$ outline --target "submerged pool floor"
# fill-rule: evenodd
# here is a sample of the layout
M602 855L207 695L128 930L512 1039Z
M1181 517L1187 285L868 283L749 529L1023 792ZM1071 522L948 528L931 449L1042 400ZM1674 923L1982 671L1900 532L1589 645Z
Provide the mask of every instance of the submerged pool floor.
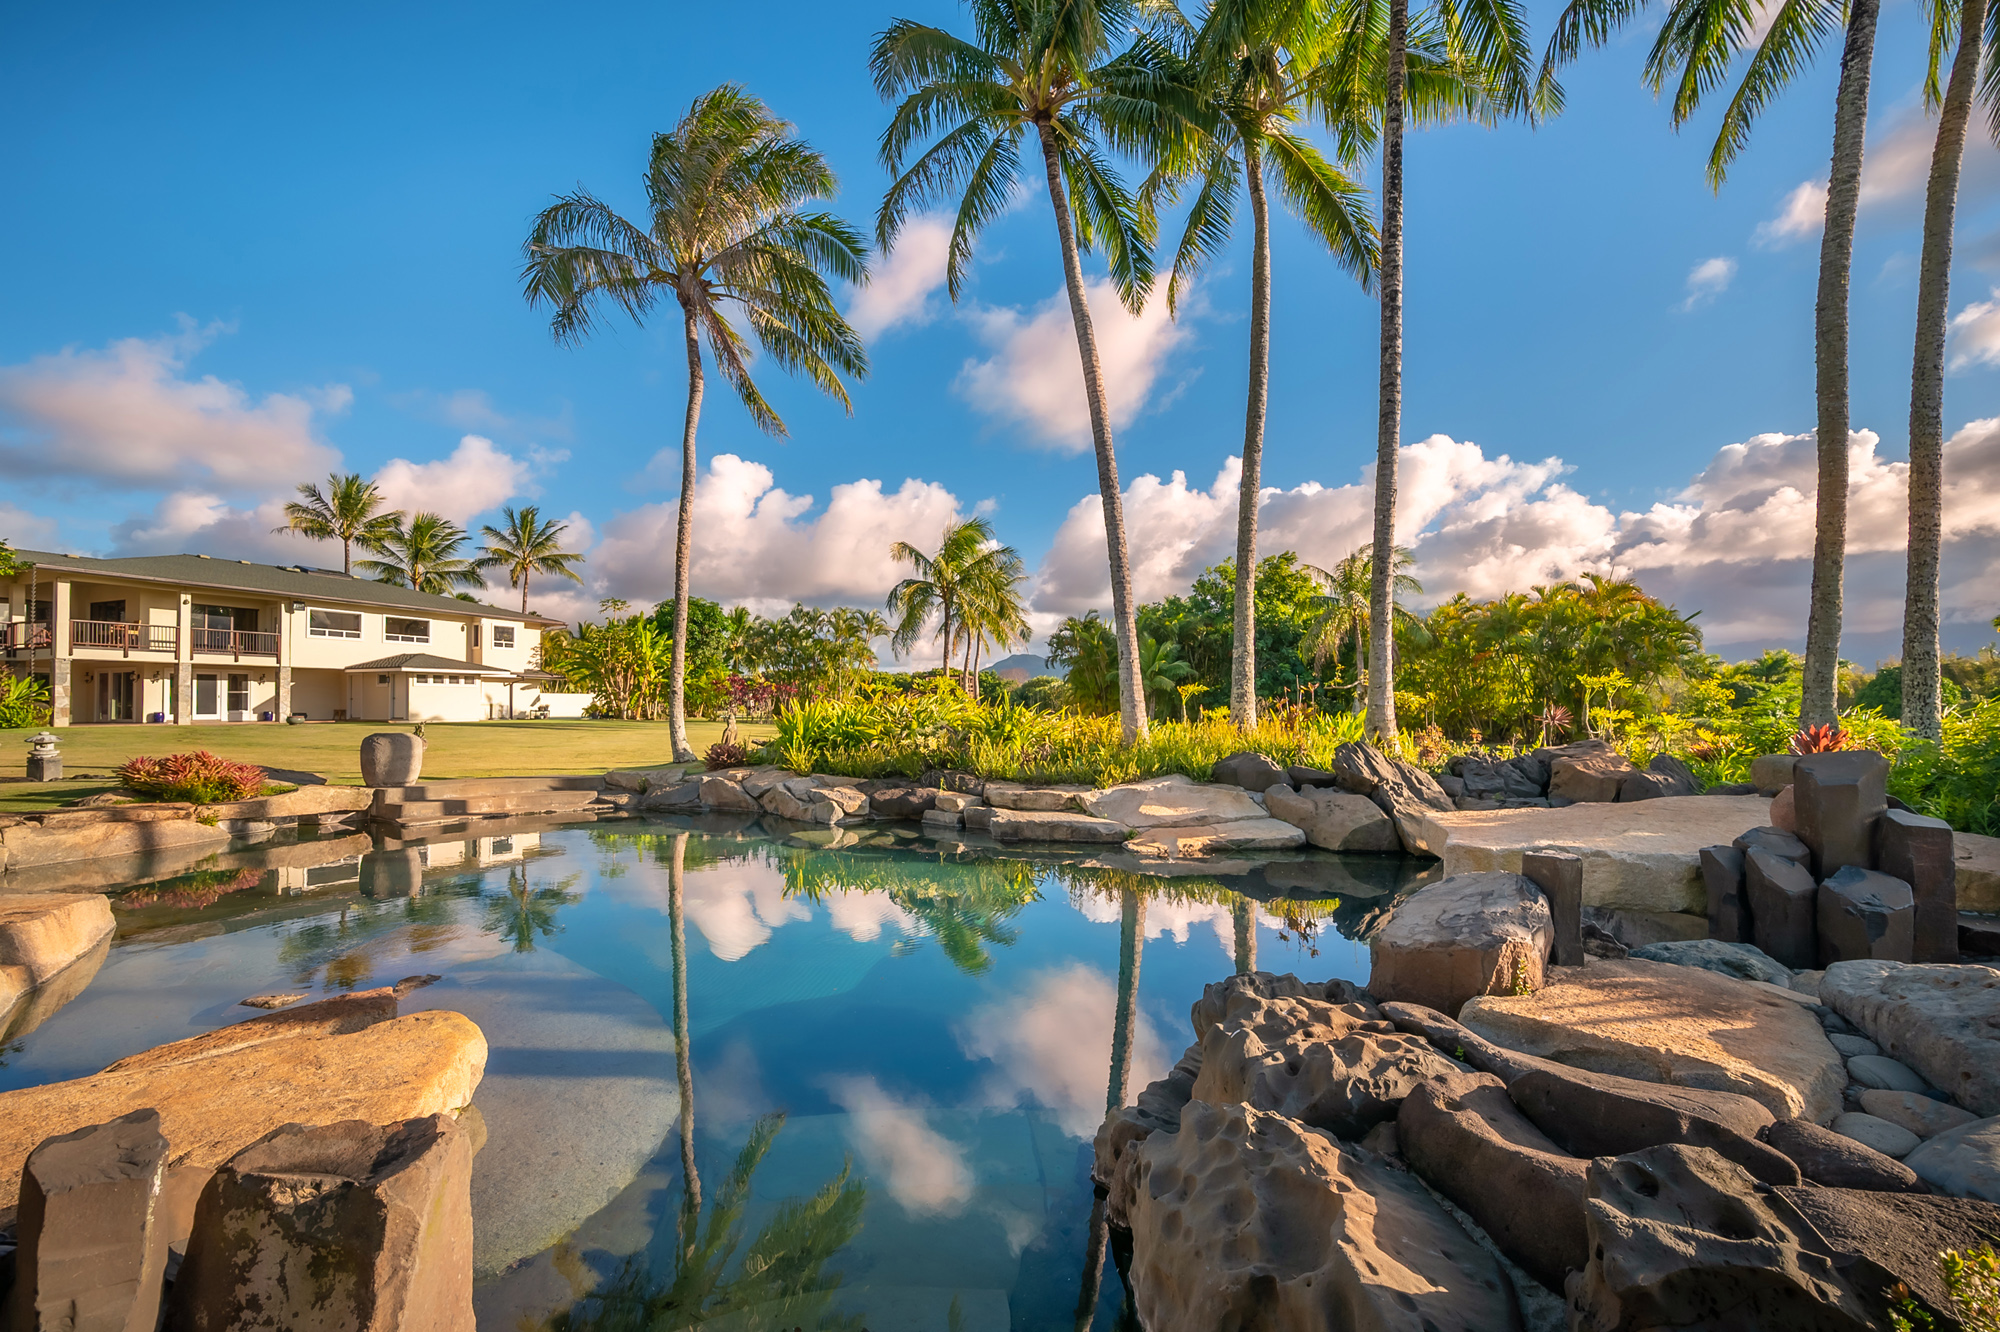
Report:
M255 1016L240 1000L270 990L329 994L435 974L402 1009L455 1008L481 1024L492 1049L474 1106L486 1134L473 1180L479 1325L484 1329L668 1327L907 1330L1115 1327L1130 1316L1089 1183L1090 1143L1113 1089L1125 1100L1169 1068L1190 1039L1187 1011L1204 986L1242 966L1366 980L1365 928L1426 866L1376 858L1297 858L1256 874L1159 878L1079 858L1016 859L920 842L831 850L743 831L638 822L453 839L358 857L347 839L319 866L299 843L260 868L256 855L114 894L120 934L88 988L34 1031L0 1046L0 1090L82 1076L142 1049ZM1274 896L1272 883L1337 884L1341 895Z

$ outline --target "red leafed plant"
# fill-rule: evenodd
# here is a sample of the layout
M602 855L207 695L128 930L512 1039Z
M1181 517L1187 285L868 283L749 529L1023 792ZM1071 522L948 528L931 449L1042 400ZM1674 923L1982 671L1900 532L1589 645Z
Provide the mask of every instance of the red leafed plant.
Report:
M709 771L742 766L750 761L750 750L744 744L727 741L718 741L710 746L705 753L704 760Z
M1850 735L1836 723L1808 725L1797 731L1791 740L1790 751L1796 755L1805 755L1834 752L1847 748Z
M261 794L267 782L266 773L257 766L226 760L204 750L158 757L143 756L132 759L116 772L123 786L162 799L208 804L253 798Z

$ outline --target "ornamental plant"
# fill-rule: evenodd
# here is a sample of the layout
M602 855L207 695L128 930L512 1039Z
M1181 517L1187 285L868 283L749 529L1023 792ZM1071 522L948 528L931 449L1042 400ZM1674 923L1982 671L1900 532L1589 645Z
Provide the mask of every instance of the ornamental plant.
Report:
M116 772L122 784L128 789L164 800L209 804L253 798L262 793L267 783L264 771L257 766L224 759L205 750L159 757L142 756L132 759Z

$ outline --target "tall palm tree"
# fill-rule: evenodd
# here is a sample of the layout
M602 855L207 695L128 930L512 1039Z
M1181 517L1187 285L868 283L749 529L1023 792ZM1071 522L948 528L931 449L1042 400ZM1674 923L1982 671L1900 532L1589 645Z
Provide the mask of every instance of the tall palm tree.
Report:
M886 608L899 619L891 636L891 649L899 656L912 648L935 613L938 618L937 638L942 641L942 669L949 671L961 639L970 645L976 620L989 635L1004 625L1009 634L1017 622L1025 626L1017 587L1025 575L1017 550L998 542L986 518L948 522L936 554L927 554L907 542L897 541L890 546L893 559L913 566L914 576L899 581L888 594Z
M1814 318L1817 481L1816 520L1800 725L1833 723L1836 716L1849 474L1849 291L1874 43L1880 0L1782 0L1773 15L1735 0L1673 0L1646 63L1645 78L1656 94L1673 80L1672 123L1677 127L1692 116L1704 96L1723 82L1736 55L1754 47L1710 151L1706 177L1719 191L1731 163L1747 145L1754 120L1794 78L1807 69L1827 34L1844 27ZM1587 44L1598 45L1645 7L1645 0L1572 0L1554 28L1543 66L1545 77Z
M303 483L296 488L301 498L284 504L286 523L274 529L274 533L297 532L316 540L339 540L343 547L343 573L353 574L352 551L357 542L366 550L376 550L395 530L402 515L385 509L385 501L375 483L355 474L330 473L324 490L315 483Z
M966 679L968 692L977 695L980 664L985 648L990 644L999 647L1026 642L1031 633L1020 588L1026 579L1025 565L1015 548L997 545L988 549L976 566L960 611L966 639Z
M1377 275L1381 311L1377 443L1370 598L1370 658L1381 666L1368 677L1366 730L1387 740L1396 737L1393 660L1395 512L1402 409L1403 323L1404 141L1408 119L1424 125L1462 116L1483 122L1519 114L1532 120L1560 105L1553 79L1536 85L1524 11L1515 0L1435 0L1431 8L1413 15L1408 0L1342 0L1338 11L1344 36L1340 62L1350 104L1380 106L1381 218ZM1580 3L1617 3L1613 0L1576 0Z
M1372 127L1338 92L1324 58L1327 32L1314 7L1296 3L1273 5L1265 0L1218 0L1193 38L1187 69L1208 113L1165 155L1140 194L1149 211L1161 197L1175 199L1186 182L1201 181L1186 218L1166 292L1170 309L1176 309L1182 287L1227 244L1232 229L1239 180L1247 187L1252 223L1248 389L1240 479L1230 697L1231 719L1239 728L1254 728L1257 719L1254 591L1262 455L1269 389L1271 272L1267 180L1341 268L1370 290L1377 256L1377 234L1364 191L1343 169L1363 147ZM1333 162L1298 131L1308 117L1330 132L1337 151Z
M1939 572L1942 518L1943 381L1956 198L1989 13L1986 0L1959 0L1958 37L1948 82L1939 98L1936 84L1949 6L1938 4L1926 100L1941 106L1927 189L1919 280L1909 435L1910 458L1906 590L1901 679L1903 725L1934 741L1942 738L1939 626Z
M384 559L359 561L357 567L380 582L395 584L434 595L448 595L454 587L478 586L483 582L473 562L457 554L468 538L463 529L436 513L418 512L403 522L401 514L392 530L378 539L377 550Z
M552 330L559 343L578 343L593 329L599 304L609 302L640 323L668 296L680 307L688 383L682 442L682 474L676 537L673 643L669 705L670 737L676 761L695 758L685 731L685 670L697 429L704 388L703 345L761 430L782 437L787 427L754 384L746 358L748 343L726 310L733 306L761 347L783 370L803 372L816 386L852 411L842 374L865 377L868 362L860 340L835 306L827 275L856 284L866 279L866 244L860 234L835 215L805 207L836 192L837 182L826 160L756 98L730 84L698 97L672 132L655 135L644 183L648 208L645 225L634 224L585 191L563 196L537 216L524 249L523 281L530 306L553 306Z
M970 0L975 36L971 42L913 20L897 19L876 38L870 61L877 89L888 102L902 97L880 141L881 160L894 178L878 213L877 240L887 250L913 209L956 196L956 211L947 260L947 286L953 301L961 298L977 235L1006 210L1023 182L1022 139L1033 132L1055 223L1085 389L1103 511L1117 642L1121 722L1128 743L1144 736L1146 721L1138 683L1137 632L1124 512L1101 361L1084 285L1081 255L1102 245L1119 299L1137 314L1154 282L1149 221L1103 155L1100 141L1127 148L1163 140L1182 120L1171 111L1171 87L1141 46L1114 57L1111 50L1141 15L1138 0ZM927 139L931 144L909 163L911 150Z
M516 511L512 506L503 508L503 526L482 525L481 534L485 539L481 556L473 562L476 568L500 568L507 572L509 585L521 589L521 611L526 614L530 576L537 571L583 582L572 566L584 562L584 555L563 550L561 543L567 524L540 518L538 507L530 505Z
M1338 654L1342 641L1351 640L1354 657L1355 681L1352 695L1354 712L1364 711L1369 659L1363 643L1371 637L1372 591L1374 585L1372 548L1363 548L1342 559L1331 572L1305 563L1299 567L1322 587L1314 620L1308 627L1300 645L1317 667ZM1394 547L1395 560L1391 604L1399 623L1413 622L1415 616L1401 604L1403 597L1423 594L1422 584L1406 571L1414 566L1414 556L1407 547Z

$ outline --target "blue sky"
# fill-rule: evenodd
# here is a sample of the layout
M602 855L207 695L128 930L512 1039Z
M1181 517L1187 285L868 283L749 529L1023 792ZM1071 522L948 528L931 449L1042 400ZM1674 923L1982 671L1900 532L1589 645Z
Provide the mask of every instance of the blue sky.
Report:
M380 475L393 496L473 522L507 501L577 516L591 543L592 586L545 603L573 615L610 593L648 601L669 590L675 461L684 382L675 327L610 326L581 349L558 348L519 294L519 247L530 217L555 192L579 185L632 209L649 138L717 82L742 81L828 154L843 180L837 209L869 224L885 181L873 150L886 115L865 74L870 37L896 15L964 27L955 4L608 7L576 42L557 42L545 7L12 6L0 13L0 162L17 203L0 222L17 270L0 322L0 536L96 553L176 549L325 562L330 553L266 534L272 504L333 465ZM1712 115L1676 135L1638 75L1651 32L1639 30L1569 72L1567 113L1542 127L1430 131L1410 143L1406 415L1411 529L1431 591L1491 591L1613 566L1704 617L1712 645L1740 649L1801 638L1810 511L1811 326L1818 234L1780 226L1798 188L1825 175L1835 51L1768 116L1719 196L1702 179ZM1102 546L1079 504L1096 491L1064 376L1073 361L1047 204L1030 196L987 238L966 304L949 307L918 236L883 263L868 322L874 370L851 415L766 367L762 381L793 433L770 440L721 392L703 418L696 590L769 609L793 599L876 604L893 575L884 548L898 535L929 545L946 512L981 507L1034 568L1040 622L1103 601ZM1247 264L1241 247L1207 276L1177 324L1103 313L1122 457L1131 499L1141 596L1160 596L1227 551L1245 372ZM1858 467L1849 655L1893 651L1918 227L1930 132L1917 104L1921 19L1911 0L1885 7L1854 286L1854 425L1880 436ZM1375 306L1286 220L1276 228L1273 396L1266 467L1268 543L1331 562L1359 543L1375 411ZM1962 192L1947 430L2000 415L2000 316L1983 309L2000 277L2000 154L1980 143ZM1973 427L1954 442L1946 602L1955 644L1990 643L2000 559L2000 432ZM1537 45L1554 7L1534 7Z

